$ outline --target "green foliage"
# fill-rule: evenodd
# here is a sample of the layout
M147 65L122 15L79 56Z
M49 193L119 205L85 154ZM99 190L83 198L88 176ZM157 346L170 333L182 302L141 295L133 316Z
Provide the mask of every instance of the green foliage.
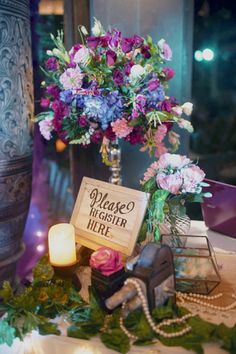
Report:
M0 344L4 344L5 343L9 346L11 346L13 343L15 336L15 329L11 326L10 326L6 320L1 320L0 323Z
M130 345L128 337L127 337L121 329L114 329L108 333L104 332L105 333L101 333L100 337L102 341L107 347L115 350L123 354L127 353L130 349Z
M67 330L67 335L74 338L89 339L98 334L106 346L121 353L127 353L130 348L130 343L128 338L120 328L119 320L121 315L121 309L116 309L109 318L100 306L96 294L91 287L90 292L90 304L85 303L70 282L55 277L48 263L48 257L43 257L34 269L34 280L31 286L14 295L12 288L8 282L4 282L0 295L2 299L0 309L5 311L4 319L0 321L0 344L6 343L11 346L15 337L23 339L25 335L36 328L41 335L54 334L59 335L60 331L55 323L50 322L50 319L58 315L65 314L71 323ZM154 333L148 323L142 310L136 310L129 314L123 323L129 331L138 337L135 345L150 345L157 337L165 346L179 346L199 354L203 354L202 345L207 342L217 342L231 354L236 354L236 326L229 328L222 324L218 326L207 322L196 316L189 318L186 323L191 326L192 331L180 337L174 338L165 338ZM164 320L183 316L189 311L184 308L175 306L170 300L165 306L161 306L153 310L152 317L157 324ZM163 330L167 332L174 332L185 328L186 324L174 324L170 326L163 326ZM159 198L165 198L165 194L160 194Z

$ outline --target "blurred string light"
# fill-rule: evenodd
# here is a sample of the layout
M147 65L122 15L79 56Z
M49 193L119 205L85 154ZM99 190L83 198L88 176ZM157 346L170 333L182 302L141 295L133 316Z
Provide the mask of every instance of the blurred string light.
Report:
M207 61L212 61L214 58L215 54L213 50L209 48L205 48L205 49L201 51L202 50L196 50L194 54L194 59L199 62L204 61L202 60Z

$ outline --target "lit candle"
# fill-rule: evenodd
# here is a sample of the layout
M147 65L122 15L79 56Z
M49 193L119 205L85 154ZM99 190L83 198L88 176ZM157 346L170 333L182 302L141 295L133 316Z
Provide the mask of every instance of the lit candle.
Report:
M51 227L48 234L49 256L50 262L53 266L62 267L66 266L70 266L76 263L76 256L75 237L75 233L74 226L70 224L65 223L61 223Z

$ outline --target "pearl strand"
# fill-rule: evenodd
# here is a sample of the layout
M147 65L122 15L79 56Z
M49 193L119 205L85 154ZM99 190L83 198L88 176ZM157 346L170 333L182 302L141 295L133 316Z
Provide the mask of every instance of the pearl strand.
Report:
M190 301L203 306L208 307L215 310L222 311L228 311L236 307L236 301L227 306L219 306L211 304L201 300L202 299L213 300L222 297L223 295L222 293L216 294L218 295L208 296L199 294L195 294L191 293L187 294L179 292L176 292L177 297L179 298L181 302L184 302L185 300ZM236 295L232 294L232 298L236 299Z
M125 281L125 285L129 283L134 285L137 291L137 293L140 298L142 303L142 307L146 318L150 326L156 334L160 335L166 338L173 338L181 336L191 331L191 327L187 326L183 329L179 331L175 332L169 333L166 332L161 329L162 326L169 326L173 324L178 324L185 322L188 318L195 316L192 314L187 314L184 316L180 318L172 319L165 320L160 323L157 326L155 323L152 319L148 306L147 301L144 295L141 287L138 281L134 279L130 278ZM123 318L121 315L120 320L120 326L121 328L124 332L130 339L130 340L135 341L138 339L135 335L131 334L125 327L123 322ZM126 302L125 301L122 305L122 309L123 311L126 305Z

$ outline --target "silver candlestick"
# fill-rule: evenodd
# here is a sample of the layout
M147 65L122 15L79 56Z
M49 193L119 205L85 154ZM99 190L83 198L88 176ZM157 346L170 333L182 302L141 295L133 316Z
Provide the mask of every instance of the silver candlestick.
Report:
M109 168L112 173L109 179L109 182L113 184L120 185L122 185L122 177L120 171L121 173L121 150L118 139L114 139L116 140L110 142L109 151L109 160L111 163L111 167Z

